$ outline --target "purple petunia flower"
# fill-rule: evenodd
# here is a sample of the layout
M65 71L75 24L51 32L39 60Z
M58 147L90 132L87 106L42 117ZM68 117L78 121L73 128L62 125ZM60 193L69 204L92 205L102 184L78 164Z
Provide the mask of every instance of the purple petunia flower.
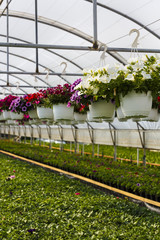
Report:
M138 187L142 185L139 183L136 184Z
M22 107L22 111L24 112L28 110L27 109L24 105L24 107Z
M31 104L32 103L28 102L26 104L27 107L31 106Z
M16 104L13 106L17 107L21 104L17 103L14 103Z
M37 230L34 229L30 229L26 231L28 231L28 232L32 233Z

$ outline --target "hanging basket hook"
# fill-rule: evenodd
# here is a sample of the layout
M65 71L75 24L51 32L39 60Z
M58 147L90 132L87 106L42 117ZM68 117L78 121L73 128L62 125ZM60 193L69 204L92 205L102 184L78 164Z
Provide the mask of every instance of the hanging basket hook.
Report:
M133 29L129 32L129 36L130 35L135 32L136 32L137 35L132 44L132 48L137 48L138 44L139 45L138 41L140 34L139 30L135 29Z
M67 73L66 72L67 64L66 62L62 62L60 65L60 66L65 65L63 70L62 73L63 74Z

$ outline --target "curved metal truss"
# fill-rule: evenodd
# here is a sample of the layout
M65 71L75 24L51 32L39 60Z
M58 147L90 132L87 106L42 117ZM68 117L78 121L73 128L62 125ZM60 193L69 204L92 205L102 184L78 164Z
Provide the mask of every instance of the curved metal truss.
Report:
M137 20L119 11L104 4L98 3L97 4L97 5L103 8L113 12L133 22L140 26L147 31L153 35L157 38L160 39L160 35L157 34L149 28ZM91 3L92 3L92 0L83 0Z
M94 40L93 37L77 29L62 23L51 19L46 18L41 16L42 17L38 17L38 22L43 24L58 28L64 31L68 32L81 38L91 43L93 43ZM33 14L29 14L24 12L13 11L9 11L9 17L21 18L22 19L33 21L35 21L35 17ZM107 53L111 55L114 58L120 62L124 64L126 63L126 59L123 58L119 53L115 52L114 53L110 52L107 51ZM102 42L98 41L99 45L103 44ZM3 16L6 16L6 13L4 13ZM0 13L1 15L1 10Z
M20 55L12 53L9 53L9 55L15 56L23 59L33 63L35 64L35 61ZM41 78L37 76L36 75L37 80L38 78L39 80L47 85L49 86L47 87L51 87L52 86ZM61 79L68 83L69 83L64 77L60 76L59 76ZM47 68L50 72L54 73L55 72L51 69L47 67ZM45 69L46 69L46 66L45 66L41 64L38 65L42 67ZM3 50L0 50L0 52L8 54L7 53L7 52ZM24 70L22 71L22 68L21 70L22 72L25 72Z

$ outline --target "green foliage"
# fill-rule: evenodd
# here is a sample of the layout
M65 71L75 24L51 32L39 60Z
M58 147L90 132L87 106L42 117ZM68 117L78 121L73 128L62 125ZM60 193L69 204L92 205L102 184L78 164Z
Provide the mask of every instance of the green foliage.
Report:
M143 239L148 240L159 240L160 230L160 217L158 214L151 212L147 209L130 202L126 198L125 200L108 195L90 186L85 185L79 181L73 179L69 179L64 176L60 176L52 172L49 172L43 169L17 160L6 156L0 155L1 163L0 185L1 189L0 204L0 239L6 240L10 239L15 240L19 239L28 240L67 240L72 239L77 240L82 239L89 240L93 239L98 240L118 240L122 239L127 240ZM9 179L14 174L15 178Z
M137 165L130 162L116 161L118 162L108 159L96 158L92 158L80 156L73 154L68 154L64 152L57 152L57 150L50 150L46 148L41 147L32 145L28 145L4 141L0 141L1 149L12 152L19 155L50 165L91 178L122 189L125 188L126 190L136 194L145 196L147 194L149 198L152 197L157 198L154 200L160 199L160 178L159 180L160 172L160 168L155 166L149 166L145 167L141 165L137 167Z

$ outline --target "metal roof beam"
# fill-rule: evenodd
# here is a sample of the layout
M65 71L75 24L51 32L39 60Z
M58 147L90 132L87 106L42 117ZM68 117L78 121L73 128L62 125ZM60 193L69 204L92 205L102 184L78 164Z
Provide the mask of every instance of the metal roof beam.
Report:
M104 51L104 47L103 46L99 49L94 49L93 47L87 46L80 46L62 45L57 45L39 44L31 44L13 43L6 43L0 42L0 47L8 47L25 48L34 48L51 49L56 49L71 50L75 50L92 51ZM130 52L134 50L131 48L124 48L112 47L108 47L106 51L107 52ZM160 53L160 49L154 49L140 48L136 48L137 52L148 53Z
M12 86L11 82L9 86L6 85L2 86L4 85L0 85L0 87L6 87L10 88ZM19 88L23 93L28 94L27 92L19 87ZM0 81L7 83L6 82L6 81L2 79L0 79ZM15 87L17 87L16 85ZM8 90L9 92L9 89Z
M33 63L35 63L35 61L20 55L12 53L9 53L10 55L18 57L24 59ZM36 78L38 79L42 82L49 86L50 88L51 85L39 77ZM61 77L61 79L68 83L69 83L65 78ZM47 67L41 64L38 65L42 67L45 69L47 69L45 68ZM47 68L49 71L54 72L54 71L49 68ZM7 53L6 51L0 50L0 52Z
M44 24L61 29L62 30L68 32L77 36L91 43L93 43L93 37L77 29L62 23L51 19L45 18L41 16L38 17L38 22ZM33 14L29 14L24 12L12 11L10 11L9 14L10 17L13 17L20 18L32 21L35 21L35 18ZM127 61L118 53L113 53L115 54L109 54L113 57L120 62L124 64L126 64ZM98 41L98 44L102 44L102 42ZM5 12L3 15L5 16ZM115 57L116 54L116 59ZM1 14L1 10L0 12Z
M11 76L18 78L19 80L27 84L29 84L27 85L33 87L33 86L23 79L15 76L11 74ZM25 71L20 68L14 66L9 64L9 66L18 70L25 72ZM4 65L8 65L6 63L0 62L0 64ZM9 85L6 85L10 87L10 83ZM4 79L4 81L5 81L5 80ZM38 89L37 88L37 90L38 90Z
M77 67L82 70L84 69L79 65L66 57L65 57L62 55L53 51L48 49L43 49L46 51L50 52L50 53L55 55L69 62ZM32 42L26 41L22 39L11 36L9 36L9 38L19 41L29 44L33 43ZM0 34L0 37L6 37L6 35L2 34Z
M31 75L35 76L40 75L46 75L46 73L42 72L37 72L39 73L33 72L21 72L17 71L19 72L13 71L8 71L10 72L4 71L0 71L0 74L11 74L26 75ZM55 75L62 76L60 75L67 76L83 76L83 74L81 73L63 73L53 72L55 73L50 73L50 75Z

